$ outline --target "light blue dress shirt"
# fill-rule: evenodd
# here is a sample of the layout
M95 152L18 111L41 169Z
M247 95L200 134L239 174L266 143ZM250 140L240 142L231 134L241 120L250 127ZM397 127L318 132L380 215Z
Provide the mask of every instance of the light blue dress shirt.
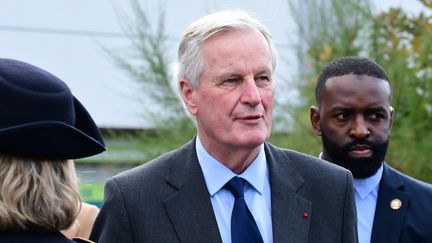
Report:
M370 243L375 212L376 208L380 179L381 181L383 170L383 162L378 170L373 176L363 179L354 179L353 181L355 189L355 197L357 217L357 223L359 243ZM319 156L320 159L322 159L322 152Z
M238 176L246 180L244 193L246 203L256 222L261 235L265 243L269 243L273 242L271 214L271 193L270 188L269 175L264 148L264 145L261 145L260 151L256 158L246 170L241 174L237 175L228 168L211 156L206 150L197 136L196 143L196 148L198 160L204 176L207 188L209 192L212 205L221 237L224 243L231 243L231 215L234 203L234 197L228 190L222 187L233 177Z
M359 243L370 243L375 212L377 203L379 184L382 176L383 168L383 163L378 170L373 176L363 179L354 179L355 194L355 198L357 211L357 223L358 231Z

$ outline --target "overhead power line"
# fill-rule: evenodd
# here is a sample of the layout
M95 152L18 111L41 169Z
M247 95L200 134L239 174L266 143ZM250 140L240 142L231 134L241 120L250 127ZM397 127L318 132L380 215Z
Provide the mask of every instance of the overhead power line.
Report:
M46 28L28 27L18 26L4 25L0 25L0 31L23 32L29 33L48 34L64 35L83 36L97 37L118 38L129 38L129 36L123 33L107 32L96 31L78 30L62 29Z
M99 37L112 38L137 38L135 37L124 33L108 32L97 31L79 30L64 29L46 28L30 27L18 26L4 25L0 25L0 31L21 32L27 33L46 34L62 35L75 36ZM290 46L286 44L277 42L274 44L280 48L290 48ZM178 38L169 37L168 40L177 42Z

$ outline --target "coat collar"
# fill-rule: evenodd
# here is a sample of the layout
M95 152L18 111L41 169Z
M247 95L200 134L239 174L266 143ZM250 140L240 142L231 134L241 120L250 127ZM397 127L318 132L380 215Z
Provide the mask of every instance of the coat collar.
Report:
M283 242L308 242L308 237L311 217L305 218L301 217L305 214L311 215L312 209L312 203L307 199L298 194L298 190L303 186L304 182L303 178L287 154L279 151L273 146L270 144L266 144L265 149L270 173L270 177L272 210L273 236L274 243Z
M407 212L409 201L409 194L404 191L404 183L398 172L385 163L382 177L379 188L378 197L371 238L371 242L379 242L398 243L400 232L402 231L403 223ZM398 199L402 203L401 207L392 209L390 205L392 202L396 202Z
M163 202L167 213L176 232L181 242L222 242L203 175L197 159L194 139L174 153L171 158L171 166L166 176L166 181L174 187L177 191L171 195ZM312 203L297 193L304 183L304 180L288 156L280 151L270 144L266 143L265 148L270 175L273 233L273 240L275 243L284 242L307 242L310 224L310 216L306 219L302 218L302 214L311 214L312 210ZM294 222L295 217L300 220Z
M173 226L181 242L217 242L222 243L217 224L213 211L209 195L201 169L198 162L195 146L195 139L194 139L172 154L171 161L171 166L166 175L166 181L177 190L164 200L163 204Z

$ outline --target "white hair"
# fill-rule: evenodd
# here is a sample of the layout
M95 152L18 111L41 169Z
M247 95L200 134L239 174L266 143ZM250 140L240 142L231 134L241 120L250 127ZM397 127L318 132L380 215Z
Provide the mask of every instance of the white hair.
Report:
M184 79L188 80L194 87L197 87L199 83L199 79L204 65L204 61L202 57L201 46L206 40L218 33L229 31L244 30L252 30L261 33L265 38L269 46L273 71L276 69L277 56L276 49L272 41L271 34L263 24L249 13L241 10L225 10L204 16L191 24L184 33L179 46L177 64L177 80Z

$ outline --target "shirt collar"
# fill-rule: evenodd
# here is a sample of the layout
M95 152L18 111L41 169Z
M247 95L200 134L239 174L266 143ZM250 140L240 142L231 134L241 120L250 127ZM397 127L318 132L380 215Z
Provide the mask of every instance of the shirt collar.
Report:
M353 182L354 184L356 193L363 199L367 196L372 192L375 191L377 192L378 190L379 183L382 177L383 169L383 162L380 167L374 175L370 177L363 179L358 179L354 178ZM319 158L322 159L322 151L319 155Z
M212 196L216 193L231 179L236 176L240 177L246 180L258 193L262 194L264 189L265 181L268 171L266 163L266 158L263 143L260 147L260 150L256 158L251 164L242 174L238 175L233 172L227 167L210 155L206 150L202 144L198 136L197 135L196 144L196 148L198 160L201 167L210 196Z
M367 178L363 179L358 179L354 178L354 182L356 193L358 193L360 197L360 198L364 199L367 196L374 191L378 192L378 188L381 178L382 178L383 168L383 163L382 162L380 167L375 174Z

